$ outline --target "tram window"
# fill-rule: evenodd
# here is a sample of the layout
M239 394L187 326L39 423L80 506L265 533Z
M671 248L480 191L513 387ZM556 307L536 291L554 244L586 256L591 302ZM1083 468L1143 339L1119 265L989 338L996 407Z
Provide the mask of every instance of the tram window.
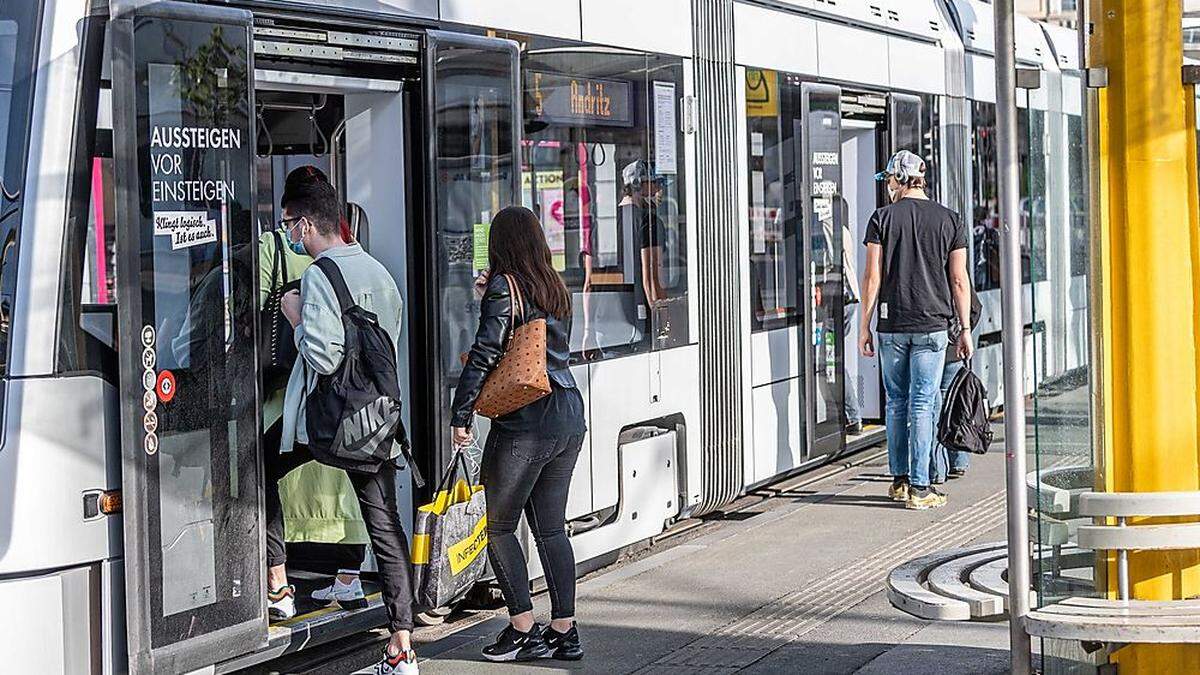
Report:
M941 145L941 137L939 109L940 98L930 95L921 95L923 119L922 124L923 128L920 152L921 157L926 161L927 170L926 175L927 193L932 199L939 200L940 192L939 176L940 166L938 149Z
M980 292L1000 288L1000 230L996 113L995 104L972 102L972 138L974 273L976 287ZM1029 283L1036 273L1038 279L1045 279L1045 210L1044 111L1018 109L1017 121L1019 180L1019 192L1021 212L1022 283Z
M16 259L20 210L20 198L23 188L23 174L26 168L26 149L31 111L31 96L35 71L33 65L37 32L37 21L41 2L0 2L0 157L3 164L0 174L0 274L0 373L4 372L7 362L7 347L16 279Z
M524 53L525 137L522 153L522 203L540 216L555 263L572 293L574 316L570 345L577 356L594 359L672 347L688 343L686 215L683 173L683 139L676 115L682 94L682 64L680 59L627 52L597 53L558 48L541 49L536 45Z
M746 70L749 189L751 325L754 332L798 324L800 318L797 287L796 219L788 216L785 201L785 181L794 179L794 172L785 168L792 151L790 145L793 141L791 115L783 116L784 102L791 99L782 95L782 90L794 88L772 70Z
M111 152L111 130L106 134L98 134L96 156L92 159L90 203L88 209L88 225L84 258L84 273L82 277L82 303L104 305L115 304L117 300L115 270L116 265L115 198L115 182ZM107 144L107 153L98 147Z
M972 221L974 245L974 283L977 290L981 292L1000 287L1000 220L999 216L995 105L989 103L973 102L971 123L973 131L971 141L971 161L973 199L972 204L973 214Z

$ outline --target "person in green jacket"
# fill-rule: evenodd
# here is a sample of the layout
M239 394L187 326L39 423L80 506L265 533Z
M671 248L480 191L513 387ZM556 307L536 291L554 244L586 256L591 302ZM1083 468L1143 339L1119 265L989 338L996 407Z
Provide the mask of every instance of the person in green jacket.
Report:
M346 550L337 557L347 560L331 584L312 592L313 599L323 603L337 602L347 609L366 607L366 602L359 575L368 536L354 491L344 471L311 461L293 470L278 485L286 541L345 545ZM298 280L313 261L307 254L293 250L288 244L286 228L281 227L261 234L259 241L259 308L263 307L274 290ZM269 459L279 452L286 385L264 392L263 414L264 436L264 453ZM312 182L328 182L324 173L314 165L298 167L287 175L280 207L285 207L291 194L299 187ZM272 619L281 620L295 616L294 589L289 586L268 595ZM286 561L273 557L267 561L270 568ZM275 489L268 480L267 490Z

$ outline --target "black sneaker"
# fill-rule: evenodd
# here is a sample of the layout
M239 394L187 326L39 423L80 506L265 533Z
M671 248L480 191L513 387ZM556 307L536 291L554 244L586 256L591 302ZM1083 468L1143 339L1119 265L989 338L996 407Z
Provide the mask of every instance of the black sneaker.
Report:
M966 476L966 469L960 468L951 468L948 474L949 478L954 479L960 478Z
M583 658L584 653L579 636L577 625L573 623L571 628L565 633L560 633L552 628L547 627L543 633L544 642L552 652L551 658L564 661L577 661Z
M543 639L543 627L535 623L529 632L522 632L516 629L510 624L499 634L495 642L482 650L483 657L491 662L529 661L551 657L551 650Z

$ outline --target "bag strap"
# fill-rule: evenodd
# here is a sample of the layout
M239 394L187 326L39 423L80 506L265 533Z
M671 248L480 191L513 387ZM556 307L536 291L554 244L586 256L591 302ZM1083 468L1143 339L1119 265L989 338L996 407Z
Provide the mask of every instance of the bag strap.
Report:
M504 276L509 286L511 299L510 306L510 322L508 340L511 340L513 332L517 326L516 319L517 307L520 306L520 313L523 324L526 319L525 306L520 288L512 275L506 274Z
M272 261L271 274L269 280L268 295L272 295L285 284L281 283L276 287L276 280L279 276L281 252L280 248L281 244L280 238L277 230L273 232L275 243L275 250L272 256ZM284 265L284 274L286 274L286 265Z
M358 304L353 299L339 267L335 261L328 257L315 259L314 264L327 278L335 293L342 315Z
M470 474L464 454L466 445L457 449L454 456L451 460L446 472L435 491L435 494L449 489L454 483L454 479L458 474L460 468L464 478L470 481Z
M290 280L286 258L286 254L284 251L284 242L280 232L276 229L273 233L276 244L275 260L274 265L277 265L279 270L280 288L287 284ZM272 280L272 284L276 278L273 265Z

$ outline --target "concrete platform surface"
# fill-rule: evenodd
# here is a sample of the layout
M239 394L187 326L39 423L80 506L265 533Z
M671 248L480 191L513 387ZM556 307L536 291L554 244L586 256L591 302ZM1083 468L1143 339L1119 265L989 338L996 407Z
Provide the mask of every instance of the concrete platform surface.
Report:
M975 459L968 475L942 486L951 498L946 508L914 512L887 500L886 458L880 457L803 487L768 488L759 492L769 498L749 510L749 515L712 523L639 560L609 568L580 582L577 615L588 656L580 663L488 664L478 653L504 625L503 613L419 648L424 674L576 672L591 673L888 673L907 672L999 673L1007 671L1007 623L922 622L891 607L883 594L883 579L894 565L924 552L1004 538L1003 455L999 448ZM549 615L545 594L535 599L539 618Z

